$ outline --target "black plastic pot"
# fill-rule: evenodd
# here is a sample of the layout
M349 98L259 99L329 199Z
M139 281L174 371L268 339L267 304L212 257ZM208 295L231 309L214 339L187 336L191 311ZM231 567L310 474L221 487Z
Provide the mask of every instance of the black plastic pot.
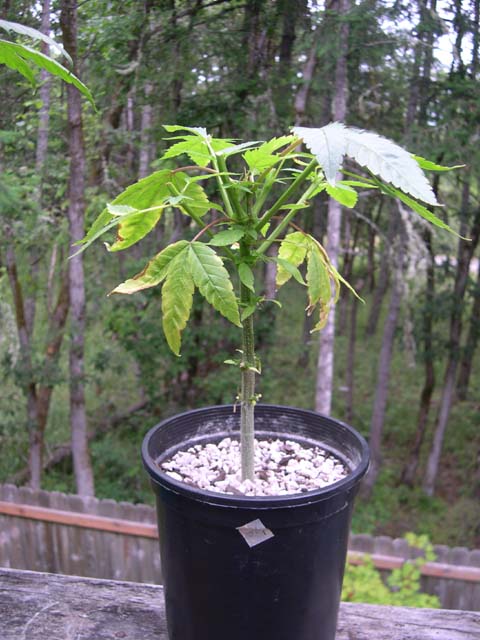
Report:
M192 411L167 419L149 431L144 440L142 457L156 495L162 565L165 589L167 618L170 640L334 640L353 501L360 481L367 469L369 457L366 441L348 425L306 410L272 405L257 405L255 412L256 437L283 436L308 444L320 444L347 464L351 472L346 478L325 488L301 494L272 497L240 497L199 490L174 480L161 471L157 463L180 449L200 443L238 436L239 414L230 406L220 406ZM255 538L247 542L243 534L247 523Z

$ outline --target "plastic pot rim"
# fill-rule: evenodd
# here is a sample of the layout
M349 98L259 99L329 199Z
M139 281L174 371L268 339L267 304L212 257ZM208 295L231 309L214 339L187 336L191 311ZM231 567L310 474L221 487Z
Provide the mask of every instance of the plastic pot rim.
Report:
M150 441L157 431L168 426L174 419L177 423L185 418L215 410L233 409L233 405L212 405L175 414L163 420L148 431L144 438L141 452L144 466L152 481L167 490L199 502L223 507L260 509L285 508L314 503L331 498L341 492L347 491L352 487L358 484L367 471L369 463L369 447L363 436L350 426L344 422L311 410L284 405L262 403L257 407L273 408L283 411L297 411L307 416L311 416L313 420L320 418L347 431L356 438L361 452L359 463L346 477L325 487L301 493L272 496L241 496L210 491L194 487L174 479L161 470L156 461L163 452L159 451L156 458L150 455L149 449ZM291 437L295 438L295 430L278 433L279 436ZM188 440L185 440L185 449L188 445ZM319 439L318 446L323 445Z

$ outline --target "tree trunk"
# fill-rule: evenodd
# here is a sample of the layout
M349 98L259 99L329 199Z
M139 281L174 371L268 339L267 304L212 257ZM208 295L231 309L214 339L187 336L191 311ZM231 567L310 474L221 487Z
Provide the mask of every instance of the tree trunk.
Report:
M51 75L43 68L40 72L40 82L39 95L41 102L38 114L39 119L37 135L35 166L35 171L38 181L38 186L36 192L36 200L41 206L43 193L43 186L48 146L51 87ZM40 252L38 246L34 244L30 250L29 259L30 263L29 274L29 284L24 303L26 324L29 335L32 336L34 327L36 308L36 288L40 257ZM40 30L44 35L49 35L50 27L50 0L43 0L42 19ZM49 47L47 43L42 43L41 50L44 55L49 55Z
M153 109L149 99L153 90L153 86L151 82L147 81L145 84L144 95L145 103L142 108L141 112L140 135L139 169L138 174L139 179L146 177L150 171L150 164L153 158L151 136L151 132L153 120Z
M94 495L94 482L87 437L87 424L85 404L84 373L85 294L83 260L83 253L69 260L69 292L71 311L71 332L69 366L70 370L70 414L74 470L77 492L82 495ZM72 244L84 237L85 187L85 156L82 125L81 95L71 83L67 87L67 108L70 169L68 192L69 201L68 210L69 230L70 240ZM77 51L77 0L61 0L61 21L64 47L74 60L74 72L78 78Z
M369 442L371 457L370 467L362 487L363 495L370 495L379 473L382 461L381 450L381 444L388 398L391 363L395 333L397 326L403 292L404 265L406 246L406 234L401 207L397 203L398 211L392 210L392 216L395 220L395 230L396 242L394 248L393 260L394 270L392 288L387 316L384 324L377 376L370 430Z
M468 333L464 347L462 351L462 356L459 368L459 373L457 385L457 396L459 400L465 400L467 397L471 374L474 355L477 348L480 337L480 257L477 266L477 278L473 294L473 303L470 317Z
M450 322L449 343L449 354L444 376L444 381L434 433L433 441L428 460L422 488L425 493L431 497L434 493L439 467L445 432L454 398L455 382L459 360L459 354L462 326L462 309L469 273L470 262L479 240L480 230L480 208L476 210L472 227L469 233L465 233L465 225L462 225L461 233L468 236L471 240L467 241L459 239L457 265ZM470 191L468 178L465 183L462 195L462 205L463 217L467 216Z
M355 356L357 329L357 315L359 300L354 296L350 296L350 323L348 341L345 384L346 388L346 395L345 418L348 423L352 423L354 416L354 390L355 378L354 374L355 370ZM359 293L363 289L364 281L359 281L356 285L356 291Z
M426 284L424 293L423 324L424 360L425 378L420 400L420 406L414 440L401 475L401 482L413 486L419 462L420 451L423 444L430 410L432 397L436 381L435 374L433 346L433 328L435 280L435 257L433 251L431 228L427 228L424 233L425 242L429 253Z
M14 302L17 331L20 346L21 362L21 374L22 386L27 402L27 423L29 438L29 456L30 486L35 489L40 489L41 465L41 442L39 438L37 402L37 394L32 365L31 342L26 322L24 298L22 288L18 276L16 259L12 235L7 228L6 235L9 239L5 254L5 263Z
M320 343L318 360L315 399L315 407L318 412L327 415L331 414L333 385L334 363L335 305L332 303L326 326L320 334ZM334 121L344 121L347 110L347 96L348 88L347 65L349 30L347 15L350 9L350 0L338 0L331 8L337 12L337 19L340 24L339 29L338 55L335 73L335 89L332 112ZM327 251L332 264L337 268L340 248L341 222L341 205L335 200L331 198L328 205Z
M376 334L379 319L381 314L382 304L388 289L390 278L390 257L391 247L394 237L395 219L390 215L386 237L380 259L379 270L379 274L377 286L374 292L370 311L365 332L367 336L372 336Z

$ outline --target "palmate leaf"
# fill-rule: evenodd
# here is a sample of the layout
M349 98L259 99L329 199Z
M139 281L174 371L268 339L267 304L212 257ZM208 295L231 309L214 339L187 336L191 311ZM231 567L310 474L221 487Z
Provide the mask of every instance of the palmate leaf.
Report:
M215 153L231 147L234 143L232 139L221 139L210 137L205 128L186 127L171 125L163 125L168 132L187 131L192 135L186 134L169 139L180 139L180 142L173 144L165 153L161 159L174 158L186 153L195 165L202 167L206 167L212 162L212 155L209 146Z
M180 355L181 339L181 333L185 327L188 321L192 307L194 288L194 282L190 271L188 262L183 254L187 249L183 250L170 263L167 269L167 273L165 282L162 288L162 324L165 336L171 349L177 356Z
M182 259L186 261L186 254L189 244L187 240L181 240L168 246L153 258L140 273L117 286L109 295L114 294L125 294L129 295L148 288L156 286L162 282L167 275L168 268L172 261L179 255L183 253Z
M40 52L26 46L0 39L0 62L24 75L30 82L35 83L35 78L27 62L31 62L39 68L44 70L70 84L74 85L90 102L94 106L94 101L90 91L77 77L56 61Z
M210 304L226 318L235 325L241 326L237 301L234 293L233 286L228 273L221 259L212 248L205 244L200 242L193 242L190 244L188 257L190 270L195 284L198 288L200 292Z
M288 268L288 264L296 269L304 262L308 248L308 240L306 235L298 231L287 234L280 244L278 255L278 266L276 278L276 286L278 288L287 282L294 274L293 270Z
M415 198L432 205L439 205L427 179L415 158L407 151L393 142L375 133L345 126L341 123L335 122L320 128L293 127L293 132L304 140L306 145L316 157L325 174L325 178L331 185L335 185L336 176L341 167L343 156L347 155L355 159L358 164L365 167L374 174Z
M345 125L335 122L320 128L295 127L291 128L294 134L303 139L304 143L316 157L319 164L322 168L326 179L331 185L335 185L337 174L341 166L346 150Z

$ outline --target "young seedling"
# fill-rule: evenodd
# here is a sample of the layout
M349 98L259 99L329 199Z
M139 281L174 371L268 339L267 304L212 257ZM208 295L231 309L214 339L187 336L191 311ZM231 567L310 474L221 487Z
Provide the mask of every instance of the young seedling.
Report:
M167 167L173 158L188 156L189 165L162 169L130 186L102 211L82 241L82 250L110 229L117 228L116 241L106 247L111 253L125 249L142 239L155 228L165 210L175 208L192 219L197 231L193 239L182 239L167 246L149 260L142 271L113 289L114 294L131 294L155 286L162 286L162 323L166 339L174 354L180 355L181 335L189 318L195 288L224 317L243 331L240 357L226 362L239 368L241 379L241 464L242 480L254 478L254 408L257 401L255 381L261 367L255 352L254 318L259 306L266 302L256 287L255 267L260 263L274 260L277 264L277 288L293 278L306 287L308 302L306 312L318 316L313 331L322 329L342 284L353 290L337 271L320 242L293 222L298 212L307 207L312 199L323 191L346 207L355 207L359 189L376 189L389 196L399 199L425 219L444 229L453 230L424 205L438 206L438 202L422 169L441 170L446 169L412 154L377 134L348 127L338 122L320 128L294 127L290 134L263 142L255 141L238 144L234 140L214 138L202 127L164 126L174 142L162 157ZM364 176L345 171L346 179L337 180L345 155L367 170ZM215 184L215 202L209 200L203 186L207 180ZM267 251L274 242L278 243L278 257L268 256ZM303 262L307 264L305 281L299 269ZM298 150L303 142L309 152ZM228 168L233 158L235 170Z

